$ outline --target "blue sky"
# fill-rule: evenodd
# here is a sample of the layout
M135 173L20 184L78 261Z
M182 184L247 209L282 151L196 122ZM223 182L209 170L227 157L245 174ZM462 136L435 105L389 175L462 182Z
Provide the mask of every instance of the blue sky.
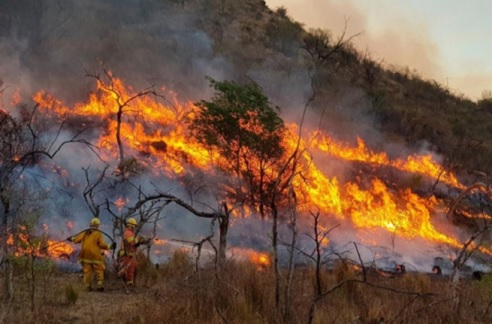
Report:
M486 0L315 0L266 0L267 5L273 9L283 5L291 17L305 24L307 28L322 28L330 30L335 36L340 36L347 22L347 35L361 34L354 42L359 50L368 51L373 59L382 60L384 64L414 69L425 79L435 80L457 94L461 94L473 100L480 99L484 90L492 90L492 1Z

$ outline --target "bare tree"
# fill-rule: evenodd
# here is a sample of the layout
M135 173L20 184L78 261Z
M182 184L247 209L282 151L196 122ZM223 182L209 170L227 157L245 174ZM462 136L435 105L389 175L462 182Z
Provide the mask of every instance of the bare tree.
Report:
M306 35L304 41L304 48L312 58L313 66L310 70L310 76L312 93L305 104L300 122L297 143L295 148L278 170L276 179L269 185L268 195L270 203L269 205L272 217L272 242L274 261L274 268L276 280L275 287L275 299L277 310L280 306L280 293L281 287L280 283L281 279L279 264L278 246L279 242L278 237L279 210L278 205L288 194L289 188L292 188L292 181L297 177L302 177L303 169L299 163L304 153L304 149L301 149L302 131L307 110L317 97L318 89L316 83L316 76L317 70L323 68L330 63L333 57L342 53L346 50L352 39L358 35L354 35L348 38L345 37L346 29L346 25L343 33L334 44L331 44L330 38L326 32L321 30L316 30ZM297 233L295 229L296 223L296 211L292 210L291 224L292 232L292 241L290 246L288 279L286 289L286 302L284 310L284 319L287 319L290 309L290 292L292 280L293 258Z
M313 321L315 313L316 306L318 302L322 299L323 291L323 284L321 274L323 263L323 243L327 238L330 232L340 226L340 224L336 224L326 231L322 231L320 228L320 213L319 211L315 213L311 212L311 215L313 219L313 233L311 234L307 233L306 235L313 241L315 245L312 251L309 253L302 251L299 252L305 256L309 259L313 261L315 265L315 286L314 295L310 305L309 314L309 324Z
M124 146L121 133L121 128L124 121L124 114L128 114L133 113L135 117L138 112L138 108L132 107L131 104L138 98L152 95L156 97L165 98L156 92L153 85L136 93L128 95L125 95L125 90L116 82L111 72L104 68L102 77L100 73L90 72L92 73L86 72L86 76L96 79L100 88L104 91L111 93L114 98L116 105L116 130L115 139L118 146L119 156L119 167L122 177L126 179L126 174L129 168L127 164Z
M136 228L136 234L140 231L145 224L153 224L152 239L157 235L156 231L158 222L163 219L162 212L167 205L174 203L200 218L207 218L211 220L212 232L215 223L219 222L219 238L218 261L220 265L226 258L227 238L227 234L229 225L230 211L228 205L224 202L219 203L217 208L207 207L212 210L211 212L202 211L194 207L193 202L189 203L184 200L166 192L163 192L157 188L152 194L146 193L142 187L134 184L129 180L125 180L126 184L134 189L133 195L135 202L132 206L122 206L110 201L107 196L107 192L113 190L115 181L106 175L107 165L94 182L91 182L88 174L89 168L83 169L85 173L87 183L84 192L84 198L88 206L94 217L100 217L102 206L110 214L113 219L113 236L117 236L115 232L123 233L125 223L128 218L133 217L138 217L140 221ZM211 243L212 235L195 246L201 249L201 245L206 242ZM109 183L107 187L102 187L103 182Z
M84 199L87 205L93 216L99 218L100 214L100 209L105 204L96 202L95 197L98 193L97 188L106 178L106 172L110 165L106 165L103 170L98 177L96 181L92 183L89 177L89 171L90 167L86 168L81 168L84 172L86 180L86 186L83 192Z
M12 209L15 198L24 199L17 195L25 184L22 180L26 170L44 158L53 159L62 149L65 145L76 143L82 144L92 149L91 144L85 140L80 138L83 130L75 134L71 138L60 142L59 137L63 128L64 124L55 123L57 128L53 129L44 118L50 118L46 114L42 117L37 113L38 109L37 104L32 110L22 107L17 118L4 111L0 111L0 202L3 213L1 225L1 236L3 259L3 265L5 272L4 286L7 300L13 297L12 267L11 259L12 253L7 240L12 230L12 222L16 215ZM52 134L48 142L43 136L47 134Z
M229 213L227 204L223 203L214 211L210 212L201 211L197 209L192 205L177 197L168 193L160 192L158 191L152 195L147 195L139 188L139 197L137 202L131 207L127 207L125 212L119 217L111 208L111 203L107 203L108 208L107 209L113 217L118 218L123 220L138 215L142 221L137 228L137 231L154 216L154 220L160 220L159 216L164 207L170 203L174 203L180 206L194 215L198 217L211 219L213 221L218 220L219 224L219 262L225 260L226 252L227 233L229 221Z
M481 219L474 219L474 223L475 227L474 232L462 246L453 262L453 272L452 279L454 283L457 283L459 279L459 274L462 268L470 257L480 249L482 245L484 236L488 233L490 233L492 226L490 219L483 218ZM478 190L490 200L492 197L492 192L491 187L481 182L477 182L464 189L460 195L452 202L447 214L448 219L452 219L455 211L460 202L471 192L475 190Z
M355 34L348 37L346 36L347 26L347 21L345 21L345 26L340 36L333 41L327 31L320 29L316 29L306 34L302 48L305 49L312 59L315 64L320 67L335 63L334 58L341 55L348 50L349 46L354 38L360 35L360 33Z

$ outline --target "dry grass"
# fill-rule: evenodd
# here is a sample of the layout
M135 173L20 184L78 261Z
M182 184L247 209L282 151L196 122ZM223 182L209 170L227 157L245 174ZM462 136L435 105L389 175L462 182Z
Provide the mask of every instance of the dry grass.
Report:
M212 265L203 268L196 272L194 264L184 252L178 252L165 264L157 268L148 262L140 270L137 291L126 295L123 283L109 271L106 282L107 291L103 293L83 291L81 274L55 273L37 286L47 285L46 292L39 287L34 311L30 310L25 285L20 274L16 278L16 292L13 301L0 304L0 323L286 323L308 323L309 308L313 300L315 282L314 269L297 269L293 286L292 313L287 319L282 318L284 301L280 302L281 308L277 311L274 298L275 276L271 269L258 269L256 265L248 263L232 262L226 264L218 273ZM314 323L379 323L384 322L411 323L488 323L492 318L492 280L490 275L479 281L463 282L456 287L446 280L436 280L427 274L411 274L390 278L383 277L374 272L368 272L368 281L374 285L352 281L347 282L320 300L316 305ZM332 271L322 271L323 290L325 291L346 280L363 278L352 268L342 264ZM388 287L399 292L387 290L379 287ZM404 292L428 294L420 296Z

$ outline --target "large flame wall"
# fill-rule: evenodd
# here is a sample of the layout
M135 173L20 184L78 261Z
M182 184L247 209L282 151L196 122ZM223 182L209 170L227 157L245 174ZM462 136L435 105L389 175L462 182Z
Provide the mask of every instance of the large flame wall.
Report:
M368 229L382 229L406 239L421 238L431 242L442 243L457 247L462 246L457 238L438 230L431 221L436 210L443 207L441 201L434 196L422 197L408 188L390 188L386 182L376 176L377 172L362 181L358 178L343 180L323 168L323 161L338 160L348 164L355 162L370 165L372 169L383 167L417 175L434 182L438 181L450 187L460 189L465 188L452 173L446 171L429 155L412 155L402 159L390 159L385 152L374 152L359 138L356 146L347 145L319 131L313 131L299 142L297 125L288 125L283 144L286 149L285 160L298 145L302 154L299 167L302 171L292 182L298 201L298 209L301 216L312 211L320 211L324 216L350 222L355 228ZM104 159L113 160L117 158L116 132L117 124L115 118L118 109L123 109L123 122L121 126L121 137L125 147L132 154L136 154L157 174L178 179L191 169L196 168L212 174L217 171L211 166L226 163L227 159L216 152L208 150L189 135L185 121L194 116L194 104L182 103L174 99L165 104L151 96L136 96L136 92L125 86L121 80L113 78L113 87L110 91L99 82L97 91L91 95L88 102L68 107L45 92L39 92L33 97L41 108L56 114L62 119L97 121L97 126L101 128L97 143L105 152ZM312 153L324 157L320 160L314 159ZM246 217L255 212L247 210Z

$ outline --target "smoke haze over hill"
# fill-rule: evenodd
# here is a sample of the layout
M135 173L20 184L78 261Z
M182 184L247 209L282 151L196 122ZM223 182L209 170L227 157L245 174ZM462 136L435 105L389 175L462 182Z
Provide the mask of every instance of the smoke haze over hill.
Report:
M492 69L488 57L482 54L490 51L492 43L487 40L488 20L485 13L492 10L491 4L486 1L476 1L471 4L458 1L449 1L444 4L439 2L417 1L396 2L392 1L364 1L312 0L308 1L288 0L267 0L267 4L273 8L284 6L292 17L304 23L309 27L330 29L335 34L341 34L346 23L348 34L361 33L354 42L361 51L367 50L375 60L382 60L388 65L397 65L414 69L426 79L434 79L458 94L462 93L474 100L480 99L484 90L491 90L492 78Z

